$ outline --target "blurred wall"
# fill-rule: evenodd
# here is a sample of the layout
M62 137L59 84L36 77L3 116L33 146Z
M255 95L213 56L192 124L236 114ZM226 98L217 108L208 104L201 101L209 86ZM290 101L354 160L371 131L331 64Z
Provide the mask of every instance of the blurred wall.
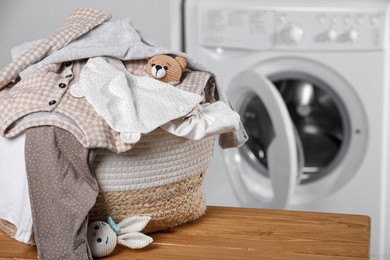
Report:
M84 0L0 0L0 69L11 61L10 49L13 47L25 42L48 37L55 32L65 19L76 9L80 7L94 7L111 14L113 19L130 17L135 28L141 31L149 40L158 45L174 50L180 50L181 46L180 25L180 6L181 0Z

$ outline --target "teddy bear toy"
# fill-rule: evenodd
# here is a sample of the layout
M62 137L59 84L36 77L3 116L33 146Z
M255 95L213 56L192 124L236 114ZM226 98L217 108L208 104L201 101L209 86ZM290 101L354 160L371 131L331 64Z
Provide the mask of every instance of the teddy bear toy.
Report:
M132 249L140 249L150 244L153 240L152 238L139 232L147 225L151 218L148 216L134 216L126 219L117 224L115 223L111 217L108 218L107 223L102 221L97 221L93 222L88 225L87 236L88 243L93 257L101 257L109 255L115 248L117 244L121 244Z
M158 55L154 56L149 59L145 70L148 75L153 78L161 81L167 83L176 83L180 82L181 76L183 71L187 65L187 62L185 58L180 56L176 56L175 58L171 57L172 56L161 54L163 55Z

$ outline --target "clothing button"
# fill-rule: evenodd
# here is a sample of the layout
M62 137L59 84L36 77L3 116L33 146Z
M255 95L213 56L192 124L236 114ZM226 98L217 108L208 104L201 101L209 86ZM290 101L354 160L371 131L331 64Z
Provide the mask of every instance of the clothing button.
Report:
M72 77L74 75L70 74L65 76L67 77L66 78Z
M14 79L11 83L14 84L18 83L21 79L21 78L19 75L18 77Z
M72 63L73 62L65 62L65 67L69 67Z
M58 86L61 88L65 88L66 86L66 84L64 83L60 83Z
M56 102L55 100L51 100L49 103L49 105L53 105L57 103Z

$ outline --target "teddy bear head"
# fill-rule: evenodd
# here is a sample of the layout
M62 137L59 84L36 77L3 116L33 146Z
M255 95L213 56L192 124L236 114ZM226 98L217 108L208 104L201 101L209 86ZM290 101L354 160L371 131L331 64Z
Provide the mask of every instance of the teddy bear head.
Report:
M168 55L162 55L158 55L154 56L149 59L145 70L148 75L153 78L161 81L167 83L176 83L180 81L184 69L187 65L186 59L180 56L177 56L174 58Z

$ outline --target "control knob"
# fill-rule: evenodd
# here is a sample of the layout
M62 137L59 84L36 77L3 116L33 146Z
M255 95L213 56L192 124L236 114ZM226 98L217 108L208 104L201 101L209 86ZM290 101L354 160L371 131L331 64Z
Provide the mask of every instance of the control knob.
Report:
M342 42L347 43L356 42L359 38L359 32L357 30L353 29L350 30L345 32L341 35L340 34L339 41Z
M326 31L324 35L325 35L326 39L327 40L333 42L338 38L338 34L336 30L332 29L328 29L330 30Z
M346 33L346 37L348 41L354 42L358 40L359 36L359 34L357 30L354 29L350 30L350 31Z
M283 31L283 39L286 44L296 44L301 43L304 37L304 32L303 28L298 25L292 25L288 27Z

